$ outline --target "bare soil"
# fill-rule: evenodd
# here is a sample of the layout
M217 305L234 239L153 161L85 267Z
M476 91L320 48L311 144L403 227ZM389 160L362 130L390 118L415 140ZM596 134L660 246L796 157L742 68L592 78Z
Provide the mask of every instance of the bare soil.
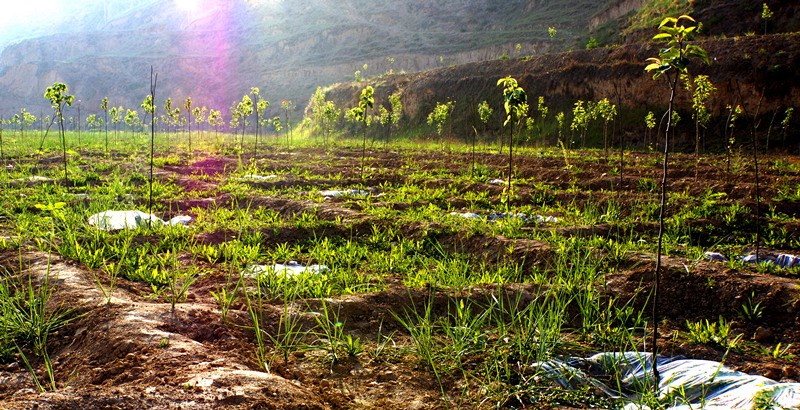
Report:
M166 300L149 298L149 285L122 280L109 305L95 282L105 274L44 253L24 252L21 267L41 278L48 273L58 283L51 306L71 308L80 317L51 336L48 345L60 390L39 394L21 360L0 364L0 408L72 409L211 408L263 408L268 409L399 408L422 409L445 408L436 380L407 350L396 349L387 357L374 359L364 354L332 364L315 351L295 353L285 360L276 360L268 373L255 361L253 336L245 306L235 304L225 324L210 292L225 282L224 273L205 265L209 272L190 288L187 300L172 311ZM730 269L727 264L665 257L661 292L663 322L660 328L664 354L722 361L725 350L693 344L673 333L685 329L686 320L729 318L735 331L751 346L795 345L789 351L800 356L800 288L796 275ZM379 170L361 184L357 151L305 149L259 155L259 167L283 174L277 181L248 182L258 187L307 187L313 189L364 187L377 194L386 183L401 184L410 178L398 168L408 161L432 170L443 168L453 174L470 173L470 155L395 150L370 152L370 167ZM658 180L659 172L656 155L631 153L623 179L612 173L612 166L601 161L579 163L570 171L559 158L519 157L517 175L528 180L519 186L515 205L554 202L597 205L616 197L624 214L643 197L657 195L642 189L642 180ZM266 207L286 215L316 208L319 219L347 221L354 228L317 231L294 229L263 232L267 245L290 243L320 235L368 235L373 224L384 224L361 211L351 200L339 198L323 202L267 197L233 201L229 195L214 193L221 176L231 173L237 164L234 157L211 156L159 169L159 178L175 180L186 189L187 198L176 198L167 205L170 214L190 213L198 205ZM406 289L398 279L389 278L387 290L329 300L353 334L373 344L380 328L384 335L396 330L395 344L410 343L391 313L422 302L433 295L437 309L447 309L448 293ZM670 190L698 196L710 189L744 205L755 219L754 189L746 163L732 176L716 161L703 161L695 173L694 157L677 156ZM497 263L509 258L545 267L554 253L546 243L527 239L477 236L461 232L437 238L447 250L468 253L478 262ZM635 300L638 308L647 308L645 295L651 287L656 256L649 254L629 255L609 277L603 293ZM746 351L728 353L724 363L738 370L786 381L800 381L800 366L794 361ZM763 167L762 213L771 208L795 217L800 203L774 200L781 182L799 183L798 173ZM503 187L479 182L434 177L423 183L432 186L454 186L459 193L487 191L491 202L499 205ZM616 235L617 227L602 225L530 229L555 229L559 235ZM756 295L764 308L761 321L754 324L738 318L738 310L750 294ZM479 154L478 163L500 171L505 165L505 155ZM275 332L283 305L266 305L266 321ZM18 273L21 258L16 251L0 255L5 268ZM637 221L626 230L651 235L658 227L650 221ZM198 238L199 242L218 243L234 238L235 232L219 232ZM473 289L460 296L486 299L496 286ZM453 197L438 205L469 212L463 198ZM432 225L403 226L404 236L422 235ZM725 230L727 225L717 219L686 222ZM443 380L453 397L464 387L459 380ZM795 238L800 229L796 222L780 222ZM533 285L513 285L531 296L538 291ZM423 203L385 205L394 209L427 206ZM33 366L43 380L42 364L34 359ZM481 407L480 403L452 403L458 407ZM187 197L197 191L209 194L207 198ZM321 301L309 300L306 307L316 309ZM800 252L787 246L769 251ZM313 318L304 312L303 322L313 323ZM314 178L296 176L307 170ZM792 157L785 160L796 164L800 159Z

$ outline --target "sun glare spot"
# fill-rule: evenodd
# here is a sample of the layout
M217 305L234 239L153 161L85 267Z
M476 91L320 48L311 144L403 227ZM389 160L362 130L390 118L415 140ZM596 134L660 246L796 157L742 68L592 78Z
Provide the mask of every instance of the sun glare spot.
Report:
M56 18L54 17L59 15L62 10L64 1L59 0L36 0L38 1L20 2L4 2L3 7L3 11L0 15L0 23L4 26L20 26L28 24L36 24L49 23Z
M186 12L190 12L200 5L201 1L199 0L173 0L177 9Z

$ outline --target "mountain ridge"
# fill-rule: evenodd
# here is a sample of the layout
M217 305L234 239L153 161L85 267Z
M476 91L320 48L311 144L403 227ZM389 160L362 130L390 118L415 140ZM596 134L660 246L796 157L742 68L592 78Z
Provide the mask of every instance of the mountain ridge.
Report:
M316 87L351 81L357 69L363 77L375 77L388 72L415 72L481 61L536 56L582 47L590 37L596 37L600 46L645 41L651 37L658 19L670 13L692 13L705 23L704 30L711 36L749 35L760 29L759 6L745 0L696 0L692 2L656 0L615 0L603 2L584 0L511 0L495 4L474 0L450 0L435 2L412 0L313 0L305 2L232 0L224 2L197 0L204 9L189 9L174 2L145 1L133 5L123 0L90 0L101 7L85 9L63 33L22 41L5 48L0 56L0 116L10 116L24 106L34 112L50 108L42 96L44 89L55 81L67 82L71 91L95 113L102 97L109 97L111 105L137 108L148 91L150 66L159 73L159 95L181 101L190 96L197 105L207 105L228 114L228 107L255 86L262 89L262 96L275 103L283 99L293 100L297 107L303 107ZM800 30L800 21L792 17L800 11L800 5L787 0L771 0L775 16L769 32ZM548 27L557 28L555 38L548 36Z
M66 82L78 98L96 105L106 95L113 105L137 107L146 94L150 64L159 72L160 94L180 100L190 97L199 103L223 110L254 86L260 86L270 100L291 99L301 107L317 86L352 80L354 71L361 70L363 75L373 76L389 71L415 71L497 57L504 53L527 55L562 47L587 25L593 2L586 0L559 0L552 2L517 0L489 4L475 0L450 0L442 2L349 0L337 2L322 0L300 3L283 1L252 3L242 0L199 3L213 6L207 10L193 11L180 10L173 2L149 2L113 16L101 9L86 12L71 32L25 40L5 48L0 56L0 113L6 114L21 107L46 108L47 104L40 94L55 80ZM559 26L559 36L554 42L547 37L547 24ZM555 16L559 4L571 11L559 20ZM522 46L518 53L513 49L517 42Z

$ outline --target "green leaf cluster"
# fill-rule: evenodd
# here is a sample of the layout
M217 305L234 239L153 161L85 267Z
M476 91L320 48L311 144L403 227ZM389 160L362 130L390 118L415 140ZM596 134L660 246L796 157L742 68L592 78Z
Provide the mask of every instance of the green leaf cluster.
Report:
M399 92L396 92L390 95L389 100L391 108L390 121L392 125L397 126L402 116L402 112L403 108L401 100L401 96Z
M427 121L428 125L435 125L437 132L437 134L441 136L443 130L443 126L452 111L454 104L451 100L446 103L437 103L432 112L428 114Z
M153 98L152 95L147 95L141 105L141 107L146 113L150 114L154 114L155 110L155 106L153 102Z
M774 14L768 6L766 2L762 4L762 9L761 18L764 20L769 20L773 18Z
M487 124L492 115L494 111L491 107L488 102L484 100L479 104L477 109L480 120L482 123Z
M68 86L65 83L55 82L52 86L48 87L43 97L51 101L52 107L59 112L60 112L64 104L71 106L74 100L74 96L67 94L68 90Z
M616 105L611 103L607 98L603 98L596 103L594 107L595 112L594 116L601 118L606 122L610 122L616 117L617 113Z
M524 90L518 84L517 80L509 76L499 79L497 85L503 87L504 107L507 117L504 123L504 126L514 119L518 120L518 121L526 115L528 110L527 96Z
M653 112L649 111L647 115L645 117L645 124L648 129L652 130L656 125L655 116Z
M374 105L374 90L372 86L366 86L362 91L359 100L359 107L366 111L368 109L372 109Z
M711 115L706 105L706 103L716 91L716 88L710 80L708 76L704 75L697 75L692 82L687 75L682 78L685 81L687 90L692 91L692 105L694 112L694 118L698 123L699 125L704 126L710 121Z
M692 59L698 59L708 64L709 60L706 51L697 45L685 44L695 38L699 25L687 26L683 23L697 23L694 19L686 14L677 18L667 17L661 22L658 28L661 32L653 37L654 41L666 44L659 52L659 57L654 57L646 60L648 64L644 70L648 72L653 72L654 79L666 73L673 68L680 74L688 72L687 68Z

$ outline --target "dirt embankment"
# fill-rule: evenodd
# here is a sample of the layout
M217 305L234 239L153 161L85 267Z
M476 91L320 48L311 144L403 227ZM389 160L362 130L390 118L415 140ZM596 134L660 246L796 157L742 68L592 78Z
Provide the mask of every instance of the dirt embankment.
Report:
M456 135L471 135L470 126L479 124L476 107L480 101L487 100L496 111L491 123L496 128L501 125L502 97L496 81L507 74L515 77L527 92L533 107L538 96L544 96L550 109L549 127L555 127L555 114L563 110L567 115L567 127L571 119L572 106L578 100L596 100L607 98L618 106L623 134L634 144L644 132L644 116L648 111L663 112L668 102L669 92L665 77L655 81L644 71L645 59L657 55L658 45L654 43L637 43L613 47L545 55L527 59L487 61L440 69L418 74L388 76L372 82L376 89L376 103L388 105L388 95L401 89L406 126L422 125L437 102L456 100L453 130ZM689 67L692 74L707 74L718 89L710 104L713 117L707 136L709 144L721 143L727 115L726 105L740 104L747 110L737 128L745 131L744 120L759 111L762 118L761 130L765 130L777 110L772 136L780 133L780 124L785 108L800 106L800 78L794 74L800 67L800 34L775 34L705 40L698 43L707 50L711 60L711 65L694 64ZM684 119L679 126L677 138L688 146L694 137L694 126L691 120L691 101L687 92L681 91L677 98L679 112ZM340 107L356 106L359 93L365 84L341 84L327 94ZM787 146L796 142L798 123L796 118L788 128Z

